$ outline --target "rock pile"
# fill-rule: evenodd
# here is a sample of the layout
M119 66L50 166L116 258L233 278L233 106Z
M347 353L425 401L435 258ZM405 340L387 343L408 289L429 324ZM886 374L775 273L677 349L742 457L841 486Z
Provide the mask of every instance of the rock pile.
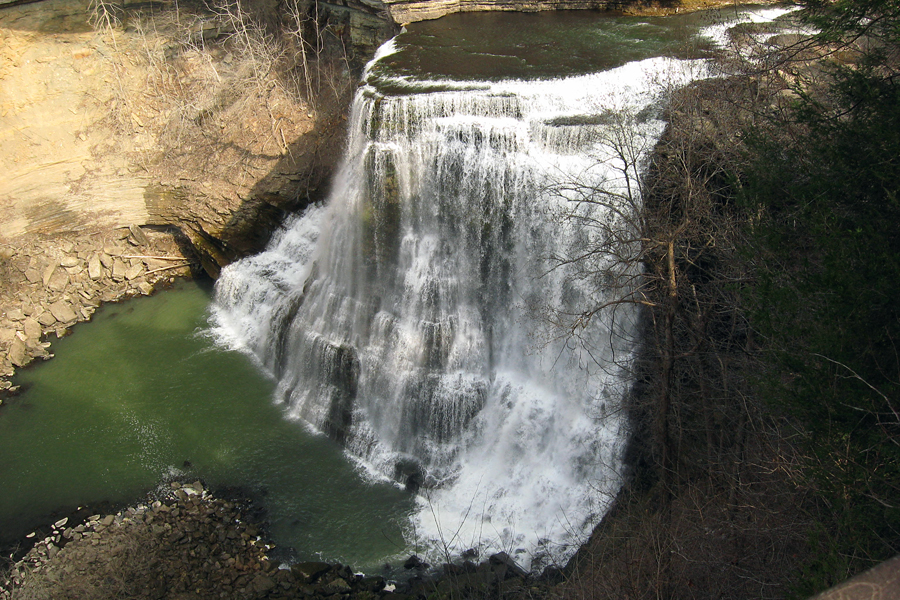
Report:
M150 295L159 281L171 282L172 277L190 275L190 260L186 258L170 233L144 230L136 226L104 232L35 239L20 246L0 246L0 391L14 391L9 379L17 367L24 367L37 358L46 359L52 356L45 336L53 333L62 338L76 322L89 320L100 303L114 301L138 295Z
M502 552L480 564L446 565L441 577L413 576L407 583L387 583L382 576L368 577L355 573L347 566L317 562L296 563L287 568L266 556L273 546L265 542L258 527L247 520L248 503L217 498L198 481L191 483L172 483L156 500L104 516L93 515L78 523L73 516L57 520L46 535L0 579L0 600L87 598L102 600L116 598L168 599L177 600L222 598L252 600L260 599L349 600L443 598L552 598L552 587L545 582L533 582ZM425 564L415 560L415 573L424 573Z

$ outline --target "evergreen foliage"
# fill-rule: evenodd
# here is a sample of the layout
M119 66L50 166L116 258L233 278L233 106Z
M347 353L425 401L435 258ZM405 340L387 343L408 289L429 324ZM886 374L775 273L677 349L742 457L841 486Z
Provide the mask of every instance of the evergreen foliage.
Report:
M822 86L798 87L799 99L785 118L749 140L752 164L743 194L763 218L757 225L759 260L754 323L767 340L771 370L767 379L770 398L793 419L807 460L803 473L816 493L817 505L811 508L818 524L812 535L813 552L797 592L802 595L819 591L900 552L900 196L900 90L897 61L900 32L900 3L888 0L843 0L836 2L808 1L806 19L820 29L818 41L830 49L848 50L855 61L827 66Z

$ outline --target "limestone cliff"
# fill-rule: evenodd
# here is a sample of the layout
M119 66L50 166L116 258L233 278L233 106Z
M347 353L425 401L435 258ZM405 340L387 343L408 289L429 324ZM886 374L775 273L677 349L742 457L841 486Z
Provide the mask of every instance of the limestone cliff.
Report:
M50 0L0 9L0 174L0 244L17 246L23 237L97 231L139 225L179 228L212 274L229 261L260 248L282 212L320 197L342 147L342 117L353 74L335 61L302 62L298 47L274 38L246 14L168 9L162 5L120 9L104 22L89 10L89 0Z
M548 10L603 9L618 7L624 3L608 0L384 0L385 9L393 21L400 24L433 19L449 14L461 12L500 11L534 12Z

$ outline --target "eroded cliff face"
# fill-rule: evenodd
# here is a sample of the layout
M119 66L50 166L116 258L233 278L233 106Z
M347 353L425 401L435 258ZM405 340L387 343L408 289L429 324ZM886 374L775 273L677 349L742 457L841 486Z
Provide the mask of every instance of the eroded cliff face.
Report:
M529 12L552 10L608 9L623 6L623 2L612 0L384 0L384 8L394 22L402 24L438 18L444 15L461 12L506 11Z
M227 262L260 248L283 212L319 198L342 149L344 107L353 76L346 66L334 61L301 68L297 49L250 27L250 15L169 10L163 6L123 10L107 22L90 12L88 0L50 0L0 9L0 205L0 243L15 246L19 238L75 232L101 231L135 225L178 228L192 244L207 271L214 275Z
M261 249L284 214L321 197L343 147L344 114L353 85L353 50L337 55L324 42L344 21L313 23L307 13L283 14L261 0L249 6L257 14L162 4L117 5L104 15L91 10L90 0L47 0L42 2L0 6L0 363L0 398L13 387L8 379L15 369L50 355L49 334L64 335L73 324L89 319L99 303L152 292L156 285L202 269L214 276L228 262ZM298 51L304 44L315 49L310 57Z

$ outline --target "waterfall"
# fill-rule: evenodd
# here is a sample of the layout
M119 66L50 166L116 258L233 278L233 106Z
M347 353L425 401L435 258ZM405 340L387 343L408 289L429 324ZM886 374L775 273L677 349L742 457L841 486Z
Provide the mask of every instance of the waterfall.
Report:
M569 182L624 193L628 184L609 144L610 113L635 114L633 136L641 148L649 149L661 133L660 102L665 87L686 83L700 63L656 57L600 73L554 80L474 82L416 81L370 77L357 93L352 107L348 148L326 207L313 207L276 234L266 251L225 268L215 290L214 331L224 345L250 353L278 382L277 400L284 403L288 415L341 442L360 466L418 492L419 510L411 516L408 543L456 555L469 548L505 551L532 568L569 556L602 515L619 486L627 422L618 407L630 384L627 374L635 344L635 308L627 304L595 316L580 332L578 344L542 317L550 310L575 313L626 293L610 283L640 267L597 257L569 268L559 258L580 255L598 243L599 230L583 224L628 218L599 205L576 205ZM576 206L583 219L562 218Z

